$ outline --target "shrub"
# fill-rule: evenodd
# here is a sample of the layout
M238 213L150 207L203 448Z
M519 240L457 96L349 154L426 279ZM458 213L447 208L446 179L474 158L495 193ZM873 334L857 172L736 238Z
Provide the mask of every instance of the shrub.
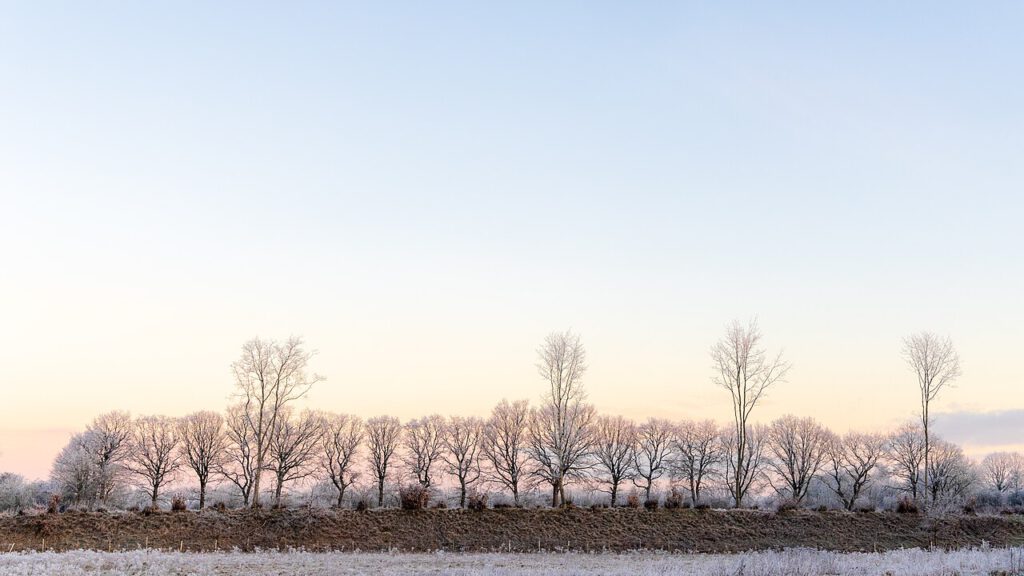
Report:
M870 506L860 506L855 509L856 512L859 513L863 514L870 513L874 512L874 508Z
M649 498L644 501L644 508L649 511L654 511L658 509L659 503L658 499L654 498Z
M630 508L639 508L640 502L639 496L635 492L628 495L626 502L626 506Z
M486 493L478 493L474 492L469 495L467 505L470 510L480 511L487 509L488 497Z
M215 511L222 512L226 511L227 507L225 503L222 501L218 501L211 506Z
M423 510L427 506L429 499L429 491L424 487L420 485L414 485L412 486L400 488L399 493L401 510Z
M665 509L678 509L683 507L686 502L681 492L679 492L674 486L666 497L664 505Z
M1007 497L1007 504L1014 508L1024 507L1024 491L1015 491Z
M433 509L448 509L448 504L444 499L440 499L435 501L430 507Z
M818 512L821 513L826 512L830 509L825 505L820 505L814 509Z
M778 502L776 508L776 512L779 513L791 512L798 509L798 504L795 500L791 499L785 499Z
M496 509L510 509L515 507L512 503L504 502L500 502L493 504L493 508Z
M359 499L355 504L354 508L356 511L363 512L367 511L370 507L369 502L365 499Z
M693 509L700 510L708 510L711 508L710 504L702 502L695 505Z
M171 504L171 512L179 512L187 510L187 507L185 499L181 495L177 495L173 497Z
M60 504L61 498L59 494L52 494L49 500L47 508L47 513L56 514L60 512Z
M917 514L919 511L917 504L910 496L904 496L897 502L896 512L902 514Z
M964 514L969 515L975 515L977 507L977 501L973 498L969 498L964 504L962 508Z

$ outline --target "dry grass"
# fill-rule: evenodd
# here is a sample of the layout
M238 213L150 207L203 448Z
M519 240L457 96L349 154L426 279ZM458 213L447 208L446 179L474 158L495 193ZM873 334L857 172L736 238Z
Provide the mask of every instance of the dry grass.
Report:
M528 552L564 550L593 551L659 550L714 553L803 547L839 551L877 551L919 547L964 548L988 545L1004 547L1024 545L1024 523L1019 516L1005 517L963 516L937 520L918 515L885 513L793 512L782 514L755 511L665 510L622 509L522 510L384 510L363 512L327 510L216 511L142 514L136 513L75 513L0 517L0 550L80 549L125 550L148 548L199 551L303 548L312 551L357 550Z

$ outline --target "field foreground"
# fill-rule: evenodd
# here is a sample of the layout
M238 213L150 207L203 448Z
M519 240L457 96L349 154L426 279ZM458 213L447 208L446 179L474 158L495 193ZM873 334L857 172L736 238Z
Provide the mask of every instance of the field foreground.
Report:
M580 575L637 576L671 574L702 576L816 576L821 575L948 576L1007 576L1024 574L1024 549L979 549L952 551L910 549L880 553L843 553L802 549L770 551L730 555L667 554L650 552L617 554L606 553L472 554L431 553L424 554L272 552L244 553L233 552L189 553L142 550L126 552L71 551L65 552L32 552L0 554L0 572L6 576L48 575L53 576L95 576L132 574L155 576L187 576L196 575L253 576L291 574L315 576L340 576L368 574L401 575L439 574L496 576L529 575L546 576Z
M919 515L886 513L797 512L661 510L655 512L627 509L601 510L430 510L410 512L390 509L365 512L303 509L271 511L242 510L140 514L83 512L0 517L0 552L93 549L107 551L126 551L147 548L196 552L262 549L324 551L478 552L617 551L648 549L678 552L722 553L793 548L871 552L909 548L1024 547L1024 520L1019 516L956 516L934 519Z

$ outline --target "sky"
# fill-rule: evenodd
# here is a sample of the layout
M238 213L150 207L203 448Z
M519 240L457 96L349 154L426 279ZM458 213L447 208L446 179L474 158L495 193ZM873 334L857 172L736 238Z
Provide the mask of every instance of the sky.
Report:
M538 400L545 389L535 370L536 348L548 332L572 328L588 350L587 391L598 410L639 418L730 418L728 394L712 385L709 349L731 320L758 317L769 350L782 350L794 369L753 414L762 422L786 413L814 416L834 429L883 430L915 416L917 384L900 357L901 338L924 329L952 338L962 358L963 377L936 401L936 430L979 450L1024 443L1023 339L1024 83L1024 6L1017 2L794 2L768 5L690 2L290 2L39 2L0 4L0 470L45 478L55 452L97 414L114 409L173 415L227 406L234 390L230 366L246 339L302 337L316 354L310 367L327 378L307 397L305 405L362 415L485 414L501 398Z

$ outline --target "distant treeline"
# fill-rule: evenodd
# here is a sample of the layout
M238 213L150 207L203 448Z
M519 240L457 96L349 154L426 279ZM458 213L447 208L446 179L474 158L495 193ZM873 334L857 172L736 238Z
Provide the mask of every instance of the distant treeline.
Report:
M431 415L404 422L388 415L369 418L293 407L322 377L307 371L312 354L298 337L282 342L255 339L247 342L233 368L239 401L224 412L202 411L178 418L112 412L97 417L85 431L75 435L55 459L50 481L27 485L17 475L0 475L0 508L47 507L51 509L149 507L205 507L213 493L219 505L260 507L307 503L344 507L505 506L568 505L674 507L732 506L823 507L851 510L895 507L949 509L1024 507L1024 457L1017 453L995 453L973 463L959 447L929 434L929 405L943 387L959 376L959 362L949 340L924 333L907 338L903 351L921 390L922 419L886 434L850 432L840 436L809 417L784 416L765 425L749 423L750 414L770 387L784 380L790 364L763 349L757 323L732 323L710 353L718 369L713 382L730 393L733 421L723 428L713 421L650 419L641 422L598 413L585 396L586 353L579 336L567 331L550 334L538 349L538 372L546 388L539 402L501 400L485 418Z

